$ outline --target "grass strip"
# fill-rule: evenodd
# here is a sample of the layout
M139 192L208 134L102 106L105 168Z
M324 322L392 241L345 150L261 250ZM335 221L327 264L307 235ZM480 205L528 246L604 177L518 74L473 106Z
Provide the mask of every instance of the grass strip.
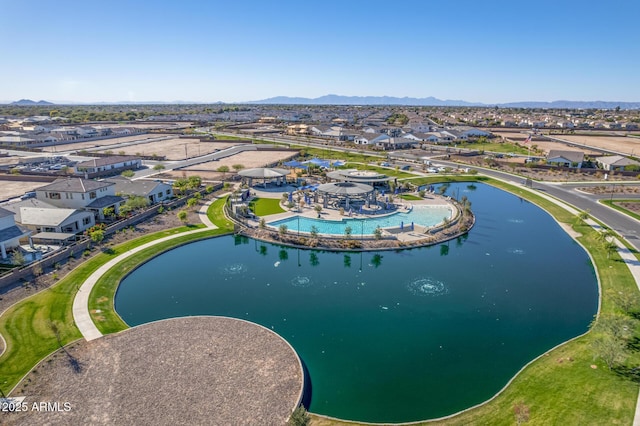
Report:
M640 200L636 199L616 199L614 200L599 200L599 202L608 206L629 216L635 219L640 220L640 215L623 207L616 204L616 203L621 202L640 203Z

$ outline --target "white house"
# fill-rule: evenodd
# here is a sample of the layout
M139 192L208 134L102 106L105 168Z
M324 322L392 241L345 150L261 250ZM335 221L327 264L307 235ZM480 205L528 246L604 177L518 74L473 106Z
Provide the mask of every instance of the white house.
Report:
M359 135L354 138L354 143L357 145L373 145L381 141L391 139L387 134L369 133L364 133Z
M15 214L11 211L0 207L0 254L2 260L6 260L8 257L7 251L11 249L19 246L19 239L27 236L32 232L24 230L17 226L15 222Z
M115 184L112 182L88 180L79 178L58 179L51 184L35 189L37 199L53 205L60 208L77 209L91 211L99 219L104 220L103 209L107 207L112 207L117 214L120 206L124 201L124 198L115 195Z
M87 229L95 225L95 221L94 214L88 211L60 208L40 208L22 207L20 210L20 219L23 226L38 232L48 232L72 234L83 232Z

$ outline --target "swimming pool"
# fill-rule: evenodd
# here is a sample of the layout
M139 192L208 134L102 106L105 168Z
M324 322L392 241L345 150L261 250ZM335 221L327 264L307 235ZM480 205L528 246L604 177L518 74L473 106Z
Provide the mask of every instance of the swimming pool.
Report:
M414 206L409 212L397 212L386 216L374 218L370 217L366 218L347 218L337 221L310 218L298 215L268 223L268 225L277 228L282 224L286 225L288 230L292 232L298 231L309 233L314 225L317 229L320 234L343 235L347 226L351 227L353 235L363 234L364 235L372 235L377 227L383 228L398 227L402 226L409 228L412 223L428 227L436 225L442 222L444 218L450 218L452 215L451 207L446 205L439 205L419 206Z

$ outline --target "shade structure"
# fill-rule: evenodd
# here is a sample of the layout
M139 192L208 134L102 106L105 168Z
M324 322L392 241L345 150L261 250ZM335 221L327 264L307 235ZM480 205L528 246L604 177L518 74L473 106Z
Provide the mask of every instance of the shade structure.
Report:
M238 173L240 176L257 179L267 179L274 178L283 177L289 174L288 170L276 168L253 168L251 169L240 170Z

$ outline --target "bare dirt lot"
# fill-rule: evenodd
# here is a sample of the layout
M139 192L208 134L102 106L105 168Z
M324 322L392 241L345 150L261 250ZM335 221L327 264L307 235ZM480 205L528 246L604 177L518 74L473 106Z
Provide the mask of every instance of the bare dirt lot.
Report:
M165 173L162 175L172 178L195 175L201 176L204 180L219 180L223 178L223 174L215 171L222 166L228 166L231 172L226 173L227 178L230 174L235 172L232 166L238 164L244 165L244 169L260 167L264 167L281 161L285 161L297 155L297 152L289 151L245 151L235 155L218 160L200 164Z
M599 152L591 150L586 150L583 148L570 147L566 144L559 142L555 142L534 136L530 142L532 149L538 148L543 151L545 156L547 154L552 150L579 150L590 156L597 156L601 155ZM525 146L525 142L524 142L528 135L527 133L513 132L493 132L493 133L510 141Z
M26 192L32 191L47 184L42 182L14 181L4 180L0 180L0 201L9 199L17 197L22 195Z
M608 150L620 152L630 155L640 155L640 138L629 137L601 136L571 135L552 135L554 137L583 145L602 148Z
M238 144L231 142L201 142L197 139L176 138L178 137L160 141L147 143L142 143L123 147L119 147L114 151L123 155L153 155L164 156L170 161L185 160L185 153L188 159L212 153L227 148Z
M45 147L42 149L46 152L58 152L84 150L99 147L104 147L126 143L139 142L143 142L169 136L170 135L158 134L139 134L130 136L110 138L84 142L80 141L73 141L64 144L60 143L53 146Z

